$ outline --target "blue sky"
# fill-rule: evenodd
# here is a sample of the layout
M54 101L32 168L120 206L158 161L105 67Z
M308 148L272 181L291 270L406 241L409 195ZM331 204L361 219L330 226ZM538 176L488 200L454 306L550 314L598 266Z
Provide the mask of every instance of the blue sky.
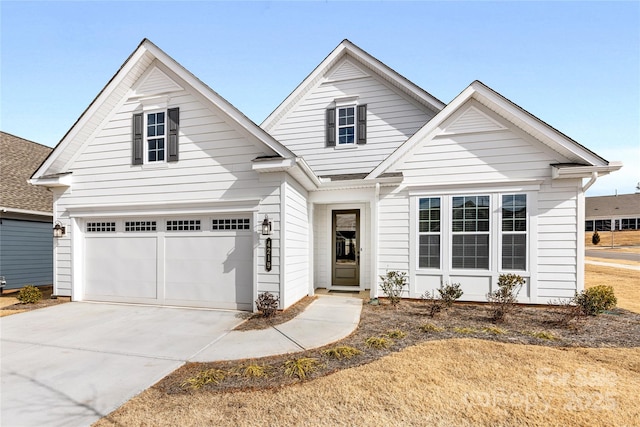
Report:
M632 193L640 179L640 2L181 2L123 2L18 2L0 1L1 55L0 130L53 147L61 138L145 36L259 124L345 37L446 103L477 78L533 114L609 160L623 160L625 168L596 182L587 195Z

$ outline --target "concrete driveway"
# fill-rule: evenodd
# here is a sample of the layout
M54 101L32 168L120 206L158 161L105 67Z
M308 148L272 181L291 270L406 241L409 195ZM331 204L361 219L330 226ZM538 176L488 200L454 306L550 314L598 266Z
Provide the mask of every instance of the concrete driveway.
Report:
M134 396L147 388L220 339L241 322L240 312L75 302L0 318L1 357L0 422L1 426L87 426L109 413Z

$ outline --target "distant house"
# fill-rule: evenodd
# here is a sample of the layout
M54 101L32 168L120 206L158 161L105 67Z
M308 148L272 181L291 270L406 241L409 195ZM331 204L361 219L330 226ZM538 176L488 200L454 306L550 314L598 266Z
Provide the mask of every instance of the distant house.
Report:
M40 285L48 285L53 283L53 242L52 221L53 195L47 188L34 186L28 183L29 178L51 152L51 148L15 136L4 132L0 132L0 274L6 282L6 289L19 288L27 284Z
M617 231L628 230L640 230L640 193L632 194L591 197L586 197L585 231L611 231L612 227Z
M584 192L600 176L619 170L621 163L607 161L476 80L446 105L349 41L342 41L259 126L151 42L144 39L35 173L30 182L53 190L55 217L67 230L55 243L55 294L85 300L252 310L260 292L278 294L283 309L318 289L370 291L371 298L380 295L379 276L390 270L406 272L409 282L406 296L416 298L445 282L461 284L464 300L485 301L487 292L494 290L500 273L517 273L527 280L518 300L528 303L545 303L552 298L571 297L584 286Z

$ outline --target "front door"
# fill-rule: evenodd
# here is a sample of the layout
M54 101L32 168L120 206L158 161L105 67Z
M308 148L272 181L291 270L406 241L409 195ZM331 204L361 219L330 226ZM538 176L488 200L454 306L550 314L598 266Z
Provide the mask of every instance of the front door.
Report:
M332 238L333 242L332 259L332 286L359 286L359 279L360 245L359 240L360 214L360 210L334 210L332 216Z

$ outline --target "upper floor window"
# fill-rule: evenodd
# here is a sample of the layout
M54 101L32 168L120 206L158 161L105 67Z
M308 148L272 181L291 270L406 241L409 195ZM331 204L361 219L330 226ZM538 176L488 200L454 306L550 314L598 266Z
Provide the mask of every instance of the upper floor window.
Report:
M146 133L147 155L147 162L164 162L165 158L165 132L166 128L165 123L165 112L158 112L156 113L152 113L146 114Z
M145 163L174 162L178 161L179 143L178 145L179 116L179 108L171 108L165 111L158 111L133 114L133 137L132 164L137 165Z
M358 144L366 144L367 134L367 105L347 105L326 109L326 147L346 146Z

